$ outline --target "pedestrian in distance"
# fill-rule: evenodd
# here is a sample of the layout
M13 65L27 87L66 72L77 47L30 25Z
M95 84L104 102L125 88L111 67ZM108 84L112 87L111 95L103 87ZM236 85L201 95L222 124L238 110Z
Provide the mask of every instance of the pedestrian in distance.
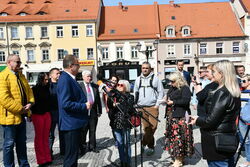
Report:
M3 129L3 165L6 167L11 167L15 166L14 162L14 145L16 149L17 158L19 166L25 167L29 167L27 156L26 137L26 122L25 118L29 117L31 113L30 114L30 109L33 103L35 102L32 90L28 84L28 81L26 80L24 75L20 73L20 67L22 63L19 56L11 54L7 58L7 66L0 74L0 123Z

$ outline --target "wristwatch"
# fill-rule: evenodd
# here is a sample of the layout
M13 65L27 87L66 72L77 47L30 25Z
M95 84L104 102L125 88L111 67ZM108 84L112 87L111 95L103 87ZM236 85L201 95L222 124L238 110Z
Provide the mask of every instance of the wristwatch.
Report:
M202 85L202 83L196 83L196 85Z

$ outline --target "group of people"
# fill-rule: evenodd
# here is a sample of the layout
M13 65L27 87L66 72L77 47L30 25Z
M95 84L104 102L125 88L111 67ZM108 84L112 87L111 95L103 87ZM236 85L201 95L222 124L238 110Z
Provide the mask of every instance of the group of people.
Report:
M92 72L87 70L82 71L83 82L77 83L76 79L80 66L77 58L72 55L66 55L63 60L63 72L56 68L51 69L49 73L39 73L37 84L31 89L27 81L20 71L21 59L16 55L9 55L7 59L7 68L0 73L0 123L4 129L3 158L4 167L14 167L14 149L15 145L19 165L28 167L26 144L26 120L31 120L34 126L35 134L34 142L37 162L39 166L47 166L53 162L53 147L56 125L58 125L60 148L60 152L64 157L63 167L76 167L79 154L83 155L88 151L99 152L96 146L96 131L98 119L102 114L102 99L106 108L110 121L110 126L117 146L122 167L131 167L131 153L130 132L133 125L131 118L136 117L138 112L142 113L143 136L142 141L142 152L149 156L153 155L155 150L155 143L154 134L158 126L159 107L162 103L166 104L165 119L166 119L165 148L169 153L173 161L171 166L178 167L183 166L184 158L194 154L192 125L200 126L203 157L207 160L209 166L234 166L234 155L238 146L237 129L236 119L239 115L241 108L241 87L248 88L249 79L245 87L239 84L234 66L230 61L222 60L203 68L196 77L191 77L188 71L184 71L184 61L177 62L177 71L170 74L169 78L171 86L165 97L163 86L160 79L154 74L148 61L143 63L141 69L142 73L135 81L133 95L130 91L130 83L113 75L108 84L103 84L101 88L92 82ZM190 108L191 98L195 98L198 116L192 114ZM89 141L87 145L86 136L89 131ZM101 100L100 93L105 95ZM137 111L134 107L135 103L138 107ZM250 159L246 158L249 164Z

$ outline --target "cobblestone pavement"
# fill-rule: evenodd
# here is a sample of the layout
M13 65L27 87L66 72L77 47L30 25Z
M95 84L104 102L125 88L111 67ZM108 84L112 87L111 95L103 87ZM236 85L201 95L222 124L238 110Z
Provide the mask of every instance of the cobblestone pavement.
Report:
M114 146L114 142L109 124L109 120L107 115L104 110L102 115L99 119L97 130L97 146L100 153L96 153L88 152L84 156L80 157L78 161L79 167L118 167L119 162L118 149ZM143 154L143 167L163 167L169 166L171 160L167 152L163 150L164 140L164 135L165 121L163 117L164 115L164 108L160 106L160 114L159 118L161 121L158 126L157 130L155 134L156 140L155 139L156 144L155 153L154 155L150 156ZM202 157L200 141L200 134L199 129L194 127L195 154L191 157L185 159L185 166L189 167L194 166L199 167L203 167L207 166L207 162L200 157ZM28 157L31 167L35 167L38 166L36 162L33 139L34 141L34 132L32 123L27 123L27 137ZM62 166L63 158L59 153L59 145L58 136L56 138L53 150L54 150L54 159L52 167L57 167ZM135 141L134 130L131 131L132 149L132 159L133 163L132 166L136 166L134 161L135 159ZM141 166L140 159L140 155L139 142L137 142L137 166ZM0 166L3 166L2 161L2 149L0 149ZM2 145L2 128L0 128L0 145ZM139 135L137 135L137 141L139 141ZM240 161L243 161L241 157ZM139 133L139 128L137 133Z

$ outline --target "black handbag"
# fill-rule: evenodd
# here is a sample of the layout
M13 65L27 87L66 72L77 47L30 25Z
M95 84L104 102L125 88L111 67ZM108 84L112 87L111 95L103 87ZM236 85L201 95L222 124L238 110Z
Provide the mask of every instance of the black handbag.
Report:
M215 142L216 150L219 151L231 153L235 153L238 147L239 143L239 138L237 134L223 133L217 133L213 136L215 136Z

